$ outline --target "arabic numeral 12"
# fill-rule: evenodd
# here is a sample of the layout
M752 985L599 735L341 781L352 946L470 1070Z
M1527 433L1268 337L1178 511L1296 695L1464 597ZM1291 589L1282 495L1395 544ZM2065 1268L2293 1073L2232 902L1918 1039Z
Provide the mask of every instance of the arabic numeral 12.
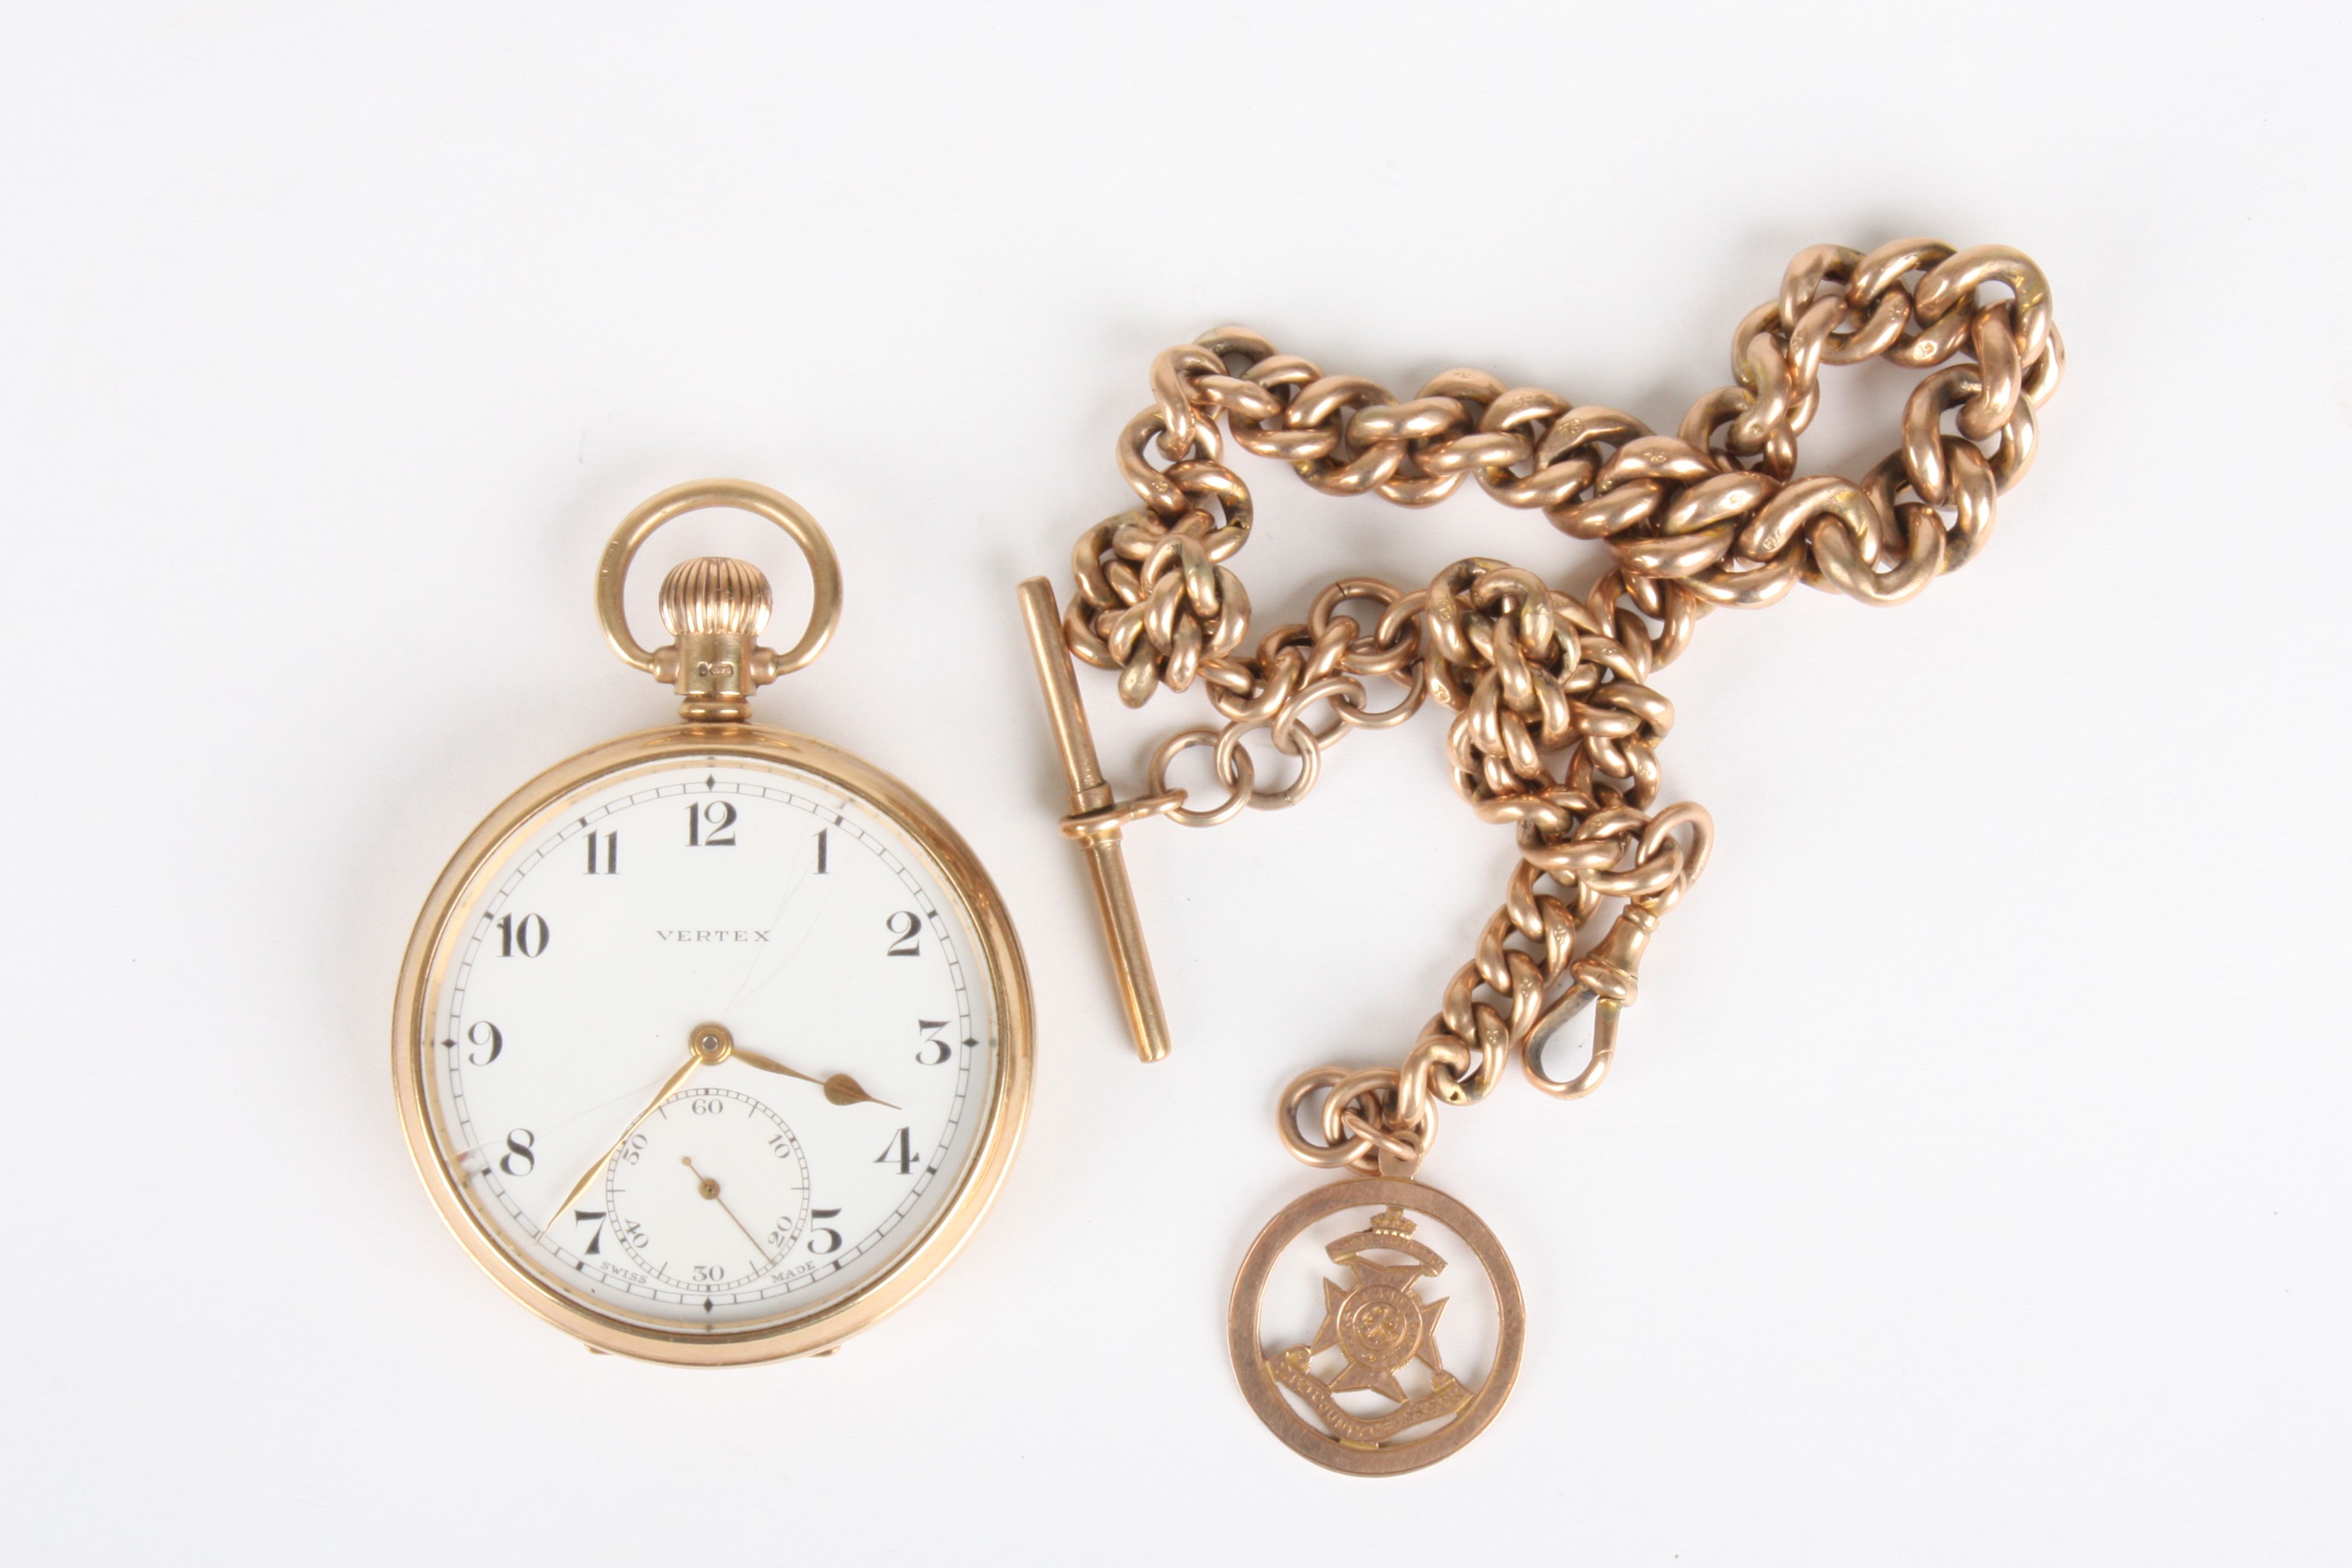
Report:
M730 802L712 800L688 804L689 830L688 843L689 847L732 847L736 845L733 830L737 818L737 808Z

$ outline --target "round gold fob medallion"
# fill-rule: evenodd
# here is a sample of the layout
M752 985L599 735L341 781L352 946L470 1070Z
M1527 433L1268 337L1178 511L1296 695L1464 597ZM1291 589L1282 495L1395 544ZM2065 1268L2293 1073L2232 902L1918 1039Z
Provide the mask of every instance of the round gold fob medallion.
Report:
M1235 1282L1229 1317L1229 1348L1236 1376L1254 1412L1291 1449L1329 1468L1360 1475L1396 1475L1434 1463L1469 1442L1491 1422L1513 1387L1524 1346L1525 1310L1515 1272L1494 1233L1459 1200L1411 1179L1346 1179L1308 1193L1276 1215L1250 1248ZM1283 1252L1312 1227L1351 1213L1358 1217L1320 1248L1338 1272L1323 1279L1324 1317L1313 1341L1268 1350L1262 1342L1260 1304ZM1492 1364L1475 1386L1446 1365L1437 1331L1453 1294L1439 1290L1451 1261L1426 1233L1433 1219L1460 1239L1482 1271L1496 1321ZM1373 1407L1351 1409L1340 1396L1357 1390Z
M619 657L678 690L684 722L621 738L564 761L525 785L473 831L432 889L408 947L396 999L394 1048L398 1103L411 1154L441 1215L470 1254L512 1297L595 1349L677 1363L724 1364L821 1352L871 1324L925 1286L969 1238L1008 1171L1025 1112L1032 1071L1031 999L1016 938L994 886L955 831L908 787L853 755L809 737L750 723L751 693L817 658L840 615L840 576L830 544L812 517L782 493L740 480L708 480L664 491L625 519L604 552L595 596L605 636ZM816 587L809 628L787 652L760 644L771 609L768 581L747 562L702 557L673 569L659 594L670 644L649 651L632 637L621 605L627 569L647 535L674 518L707 506L747 510L783 529L806 556Z

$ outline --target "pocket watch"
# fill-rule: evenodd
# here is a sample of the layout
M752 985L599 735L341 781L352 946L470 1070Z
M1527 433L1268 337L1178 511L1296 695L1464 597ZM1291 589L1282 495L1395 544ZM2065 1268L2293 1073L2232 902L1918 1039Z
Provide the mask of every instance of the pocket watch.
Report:
M606 639L623 660L677 689L683 722L618 738L560 763L515 792L467 837L431 890L406 949L395 1006L393 1062L403 1131L428 1193L458 1241L510 1296L595 1350L677 1363L723 1365L826 1352L908 1300L956 1255L989 1206L1012 1163L1032 1085L1032 1009L1023 958L1000 896L964 840L913 791L865 761L819 740L750 722L753 690L814 660L837 624L842 589L833 548L813 517L781 492L741 480L704 480L665 490L628 515L603 552L594 598ZM785 531L807 559L815 585L808 629L782 654L758 643L772 609L767 579L742 560L695 558L667 574L658 605L673 642L649 652L627 627L622 588L636 551L665 522L709 506L752 511Z

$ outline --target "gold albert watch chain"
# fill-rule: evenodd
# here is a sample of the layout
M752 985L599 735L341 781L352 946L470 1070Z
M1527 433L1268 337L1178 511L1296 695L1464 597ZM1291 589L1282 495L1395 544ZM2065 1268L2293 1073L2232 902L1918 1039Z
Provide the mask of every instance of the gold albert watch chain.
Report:
M1670 435L1628 415L1462 368L1436 375L1408 400L1227 328L1162 353L1150 368L1151 402L1119 435L1117 464L1141 502L1079 535L1066 612L1043 577L1019 592L1074 809L1060 825L1086 854L1139 1055L1160 1060L1171 1041L1122 857L1123 830L1155 816L1194 828L1298 804L1316 785L1326 752L1356 730L1400 726L1431 698L1452 712L1445 741L1456 790L1482 819L1511 828L1517 853L1500 902L1418 1037L1395 1066L1323 1066L1298 1076L1280 1098L1276 1123L1286 1148L1308 1166L1349 1173L1276 1215L1247 1254L1232 1296L1228 1345L1245 1398L1282 1441L1316 1462L1353 1474L1398 1474L1442 1459L1484 1429L1509 1393L1525 1339L1517 1277L1492 1233L1460 1202L1415 1180L1444 1107L1470 1106L1495 1090L1516 1058L1528 1082L1560 1100L1590 1095L1607 1076L1645 944L1708 863L1712 825L1696 803L1662 804L1658 752L1675 711L1654 683L1713 608L1771 605L1801 582L1879 605L1903 602L1974 557L2036 448L2036 412L2060 383L2064 355L2042 272L2020 251L1906 238L1869 253L1820 245L1795 257L1776 296L1748 313L1732 334L1733 383L1697 398ZM1426 507L1470 481L1609 552L1607 570L1580 595L1496 559L1461 559L1421 587L1343 576L1251 646L1250 600L1232 564L1254 527L1249 489L1222 458L1224 441L1284 462L1318 490ZM1861 479L1798 475L1797 443L1818 408L1822 368L1878 358L1926 374L1906 399L1896 449ZM1223 723L1176 731L1151 752L1143 794L1118 800L1098 766L1069 656L1115 674L1125 704L1200 687ZM1494 1355L1476 1385L1447 1369L1438 1348L1443 1232L1474 1255L1494 1300ZM1310 1342L1266 1345L1259 1300L1290 1244L1332 1226L1323 1324ZM1544 1043L1561 1024L1590 1009L1590 1047L1572 1073L1548 1068ZM1223 797L1205 804L1169 781L1179 755L1206 750ZM1247 749L1258 733L1281 763Z

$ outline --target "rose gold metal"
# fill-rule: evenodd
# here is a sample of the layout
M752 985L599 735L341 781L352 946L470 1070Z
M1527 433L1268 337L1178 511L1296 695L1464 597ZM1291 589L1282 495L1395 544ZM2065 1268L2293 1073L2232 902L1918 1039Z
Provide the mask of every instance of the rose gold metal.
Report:
M1472 1211L1446 1194L1411 1181L1377 1178L1342 1181L1307 1193L1275 1215L1252 1245L1235 1281L1228 1315L1228 1352L1245 1398L1265 1426L1296 1452L1330 1469L1363 1476L1400 1475L1438 1461L1467 1443L1492 1421L1512 1389L1523 1352L1527 1315L1516 1275L1496 1236ZM1473 1389L1443 1366L1435 1335L1448 1299L1428 1300L1421 1292L1449 1263L1418 1236L1407 1210L1438 1220L1469 1245L1495 1298L1498 1330L1494 1363L1482 1384ZM1259 1317L1264 1290L1285 1249L1309 1226L1360 1206L1379 1210L1363 1229L1328 1245L1328 1256L1355 1276L1349 1284L1325 1278L1326 1319L1314 1339L1267 1352ZM1357 1416L1339 1404L1337 1394L1365 1389L1391 1401L1391 1409L1375 1417ZM1429 1368L1429 1392L1410 1396L1395 1374L1412 1361ZM1335 1350L1344 1360L1327 1380L1312 1369L1317 1359ZM1286 1389L1317 1414L1311 1423L1286 1398ZM1404 1436L1434 1421L1444 1424L1417 1438Z
M625 662L677 688L686 722L742 721L750 718L749 697L756 688L808 665L822 652L838 624L842 595L839 567L828 538L812 515L782 493L752 481L723 479L689 481L657 494L632 511L615 530L600 558L594 604L608 643ZM770 585L756 566L730 558L705 557L683 563L665 577L659 610L676 641L650 652L636 642L626 623L624 586L635 555L653 531L689 512L711 507L749 510L774 523L796 542L811 567L814 600L809 622L799 642L781 656L756 642L771 614Z
M1148 1063L1164 1058L1171 1048L1166 1019L1126 867L1120 832L1129 822L1181 806L1182 795L1160 790L1150 800L1117 803L1102 773L1059 628L1060 617L1049 581L1040 576L1023 582L1018 594L1056 746L1070 789L1072 812L1062 826L1082 844L1111 952L1115 975L1139 1058Z
M1622 413L1464 368L1444 372L1403 400L1365 378L1331 374L1243 328L1222 328L1160 354L1150 371L1150 405L1119 434L1116 462L1139 503L1079 535L1066 613L1040 581L1022 595L1076 806L1064 827L1094 847L1147 816L1197 828L1299 803L1319 779L1323 754L1353 730L1402 724L1428 698L1450 710L1445 746L1456 790L1481 818L1512 829L1517 851L1502 900L1400 1067L1308 1071L1281 1095L1276 1123L1288 1152L1310 1166L1409 1177L1431 1147L1439 1105L1465 1106L1494 1091L1515 1054L1530 1083L1559 1100L1592 1093L1610 1072L1646 943L1707 864L1713 823L1696 803L1663 804L1658 750L1675 724L1674 705L1653 683L1714 608L1775 604L1800 582L1876 605L1904 602L1976 557L1991 531L1997 499L2027 470L2065 360L2045 278L2021 252L1910 237L1869 252L1816 245L1791 259L1776 295L1740 319L1731 337L1731 383L1698 397L1670 433ZM1304 619L1252 637L1250 598L1232 563L1255 527L1249 487L1223 459L1226 437L1247 452L1285 461L1315 489L1429 506L1473 479L1491 495L1606 552L1606 569L1580 595L1496 559L1466 558L1416 589L1349 576L1321 591ZM1906 402L1891 453L1860 480L1797 474L1798 441L1819 408L1822 368L1877 358L1924 374ZM1150 755L1147 795L1118 805L1097 765L1066 655L1111 672L1128 706L1200 685L1222 724L1175 731ZM1122 987L1143 941L1122 868L1097 874ZM1593 1034L1582 1065L1564 1078L1543 1066L1546 1038L1589 1006ZM1223 798L1196 806L1168 778L1179 756L1204 749ZM1143 1056L1166 1049L1156 996L1150 1037L1130 1007ZM1367 700L1374 676L1403 689L1387 709ZM1598 940L1579 945L1612 900L1616 916ZM1287 764L1247 747L1258 734Z
M976 856L943 818L903 784L857 757L813 738L748 723L752 691L814 659L833 634L841 610L841 576L829 542L813 517L781 492L745 480L710 479L677 486L649 500L626 518L605 546L595 586L595 610L608 641L623 660L677 688L687 723L622 737L559 763L508 797L462 844L427 897L403 962L394 1016L394 1089L410 1155L446 1226L481 1267L513 1298L594 1350L681 1364L718 1365L827 1353L911 1298L956 1256L991 1206L1014 1158L1028 1108L1034 1068L1033 1013L1025 967L1006 908ZM544 825L616 773L713 756L756 767L783 767L819 779L888 823L931 865L971 931L997 1030L998 1076L975 1127L973 1150L937 1214L887 1262L835 1302L728 1331L695 1334L607 1310L499 1237L470 1206L467 1184L438 1137L426 1078L434 1001L447 984L461 912ZM665 578L658 603L673 643L648 652L631 636L623 610L625 576L638 549L655 530L688 511L730 506L762 515L792 537L807 557L814 586L811 620L797 644L781 656L756 642L772 610L767 579L748 563L716 557L684 562ZM687 1057L614 1147L699 1068L739 1056L750 1066L819 1082L830 1104L884 1104L845 1072L819 1079L736 1045L725 1025L706 1022L688 1033ZM614 1155L608 1151L555 1212L567 1211Z

